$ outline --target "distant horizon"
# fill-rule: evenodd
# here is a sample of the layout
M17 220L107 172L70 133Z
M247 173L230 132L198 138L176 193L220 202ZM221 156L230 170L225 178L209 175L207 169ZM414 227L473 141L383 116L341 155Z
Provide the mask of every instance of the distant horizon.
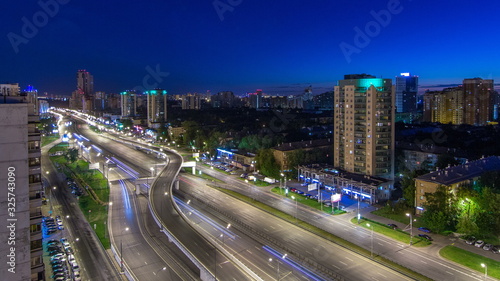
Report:
M4 35L0 43L0 81L13 81L25 85L31 84L42 93L67 96L76 90L76 71L84 68L94 76L94 90L116 94L127 89L142 89L163 88L172 94L177 94L231 91L239 95L261 89L272 95L296 95L312 84L314 94L331 91L344 74L367 73L377 77L394 78L402 72L420 76L420 89L436 89L444 85L460 84L464 78L479 77L500 81L500 57L496 48L500 43L500 37L496 36L498 23L492 12L500 9L500 2L478 0L472 5L465 1L452 2L424 0L378 1L326 1L276 0L232 1L223 9L214 5L212 1L151 1L146 5L136 1L50 1L55 5L48 10L43 1L35 2L12 1L5 4L0 33ZM474 34L466 44L457 44L457 39Z
M285 96L294 95L301 95L307 87L312 86L313 95L321 94L332 91L335 85L330 87L322 86L316 86L310 83L293 83L295 84L288 85L261 87L255 87L255 89L247 91L237 91L229 89L216 91L206 90L207 91L189 91L182 93L171 93L166 87L156 87L167 90L168 95L184 95L189 93L193 94L195 93L204 94L208 91L213 95L219 92L230 91L239 96L243 96L250 93L255 93L257 89L261 89L264 95L265 94L273 96L287 95ZM418 94L423 94L426 90L437 91L447 88L461 86L463 83L440 83L436 84L419 85ZM40 95L46 92L37 89L36 85L29 84L23 85L20 84L21 91L30 85L36 89ZM124 89L119 91L106 91L96 90L93 92L102 92L118 94L128 89ZM47 91L48 95L61 96L66 96L70 97L72 93L66 94L53 94ZM500 83L494 83L494 87L496 91L500 91ZM16 82L1 82L0 84L7 83L18 83ZM318 83L315 85L322 84L327 84L325 83ZM466 80L471 78L462 78ZM483 79L490 79L492 78L481 78ZM480 78L482 77L472 77L475 78Z

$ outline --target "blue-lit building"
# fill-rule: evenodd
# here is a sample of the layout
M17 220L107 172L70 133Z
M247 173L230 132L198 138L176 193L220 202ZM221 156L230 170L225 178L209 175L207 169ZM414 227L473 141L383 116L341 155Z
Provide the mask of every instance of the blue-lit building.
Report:
M384 201L389 199L393 190L393 186L389 180L383 178L364 175L356 173L351 173L332 167L334 166L323 164L315 164L311 165L298 166L298 179L301 183L310 184L317 184L318 187L323 190L329 190L335 193L339 193L344 196L348 196L353 199L357 199L372 204L378 203L380 201Z

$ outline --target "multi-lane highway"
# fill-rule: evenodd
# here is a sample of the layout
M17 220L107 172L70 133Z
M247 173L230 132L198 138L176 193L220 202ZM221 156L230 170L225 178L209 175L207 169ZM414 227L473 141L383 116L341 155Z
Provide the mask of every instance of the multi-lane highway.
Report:
M339 216L332 216L312 209L301 204L297 206L293 200L284 198L272 193L267 189L248 184L230 176L222 174L198 164L197 168L203 172L213 176L218 177L224 180L227 184L221 184L224 188L231 189L251 197L285 212L293 215L297 214L300 219L325 230L353 243L361 246L367 249L371 249L371 231L353 224L349 221L353 217L352 213ZM381 255L430 278L436 280L482 280L484 275L478 272L448 261L438 256L436 252L425 248L410 247L406 245L374 232L374 251L377 255ZM415 229L413 233L418 233ZM449 241L450 245L454 241Z
M218 279L227 280L247 280L251 279L247 273L230 261L236 258L264 280L273 280L277 276L283 277L287 272L287 280L315 279L300 271L300 265L314 265L326 272L331 271L348 280L401 280L405 277L387 268L313 235L226 195L207 187L205 182L197 178L182 176L180 183L181 191L179 204L183 213L193 221L189 223L180 219L173 203L165 200L165 192L172 192L169 188L179 168L180 159L176 163L176 154L170 154L169 169L164 169L157 182L158 189L153 188L151 197L153 209L168 226L186 223L182 226L196 233L191 224L200 225L195 229L208 237L201 239L208 244L200 246L196 243L195 251L199 251L198 255L205 258L203 262L212 274L218 273ZM297 207L292 200L280 198L265 189L253 186L229 176L218 173L204 167L198 166L204 172L222 178L228 183L222 187L233 189L298 217L354 243L370 248L371 232L352 224L348 220L353 216L330 216L300 205ZM476 272L446 261L423 250L407 246L375 233L374 237L376 254L383 255L436 280L480 280L482 276ZM134 159L135 165L143 167L141 172L145 175L149 174L148 166L152 165L151 158L143 159L129 146L116 144L113 140L108 140L111 147L118 150L121 157L127 159ZM297 263L288 264L275 257L288 253L282 249L287 249L291 254L286 258ZM230 232L223 231L220 226L228 223L230 220L232 224ZM187 232L180 232L176 235L195 241ZM112 200L126 204L122 192L119 198ZM218 227L210 226L209 220L218 221ZM95 135L93 141L101 142L105 139ZM186 205L187 200L192 200L190 205ZM281 273L276 273L281 264ZM219 245L215 251L213 244ZM268 257L274 257L271 263ZM127 208L123 205L116 208ZM195 217L194 213L201 214ZM130 267L140 266L136 264Z

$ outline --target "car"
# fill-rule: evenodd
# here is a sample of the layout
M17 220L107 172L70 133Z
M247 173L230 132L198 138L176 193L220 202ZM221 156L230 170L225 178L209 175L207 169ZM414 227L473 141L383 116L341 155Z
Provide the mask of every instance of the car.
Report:
M485 242L483 240L479 240L475 242L474 245L475 247L482 248L484 246Z
M72 268L74 272L79 272L80 270L80 268L76 261L75 261L71 263L70 263Z
M496 254L500 254L500 245L496 245L492 247L492 252Z
M398 228L399 227L395 224L391 223L386 225L388 226L393 229L394 229L394 230Z
M56 254L51 256L51 260L60 259L60 258L65 256L64 255L63 253L58 253Z
M425 234L418 234L418 236L428 240L429 241L433 241L433 240L429 235Z
M299 194L303 195L305 193L303 191L299 190L297 190L296 193Z
M469 236L471 237L467 237L466 241L465 239L466 244L471 245L472 245L476 242L476 238L473 236Z
M423 232L430 233L431 232L428 228L422 227L420 227L417 229Z
M295 188L291 188L290 191L292 192L296 192L297 189Z
M69 243L67 239L65 238L61 238L60 240L64 247L70 246L69 245Z
M74 277L74 281L79 281L83 280L81 278L81 276L79 272L75 272L73 276Z
M60 249L56 249L56 250L49 251L49 255L52 256L56 255L57 254L62 253L64 252Z
M66 248L65 246L65 250L66 254L73 254L73 250L71 246L67 246Z
M493 245L491 244L486 244L483 246L483 250L490 251L493 247Z
M57 264L62 264L66 261L60 260L54 260L50 261L50 264L53 266Z

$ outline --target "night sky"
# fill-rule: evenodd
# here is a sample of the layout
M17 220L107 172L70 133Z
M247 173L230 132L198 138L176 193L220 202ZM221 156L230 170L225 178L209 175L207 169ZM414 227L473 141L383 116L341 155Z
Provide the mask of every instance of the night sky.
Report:
M392 78L404 71L420 76L420 84L423 88L438 85L461 83L463 78L480 77L494 79L500 83L500 54L499 18L500 4L496 1L452 1L408 0L394 1L340 0L288 1L232 0L150 0L144 1L43 0L38 1L1 1L0 83L19 82L23 88L30 83L41 92L69 95L76 88L76 70L85 69L93 74L95 91L118 92L133 88L148 88L148 84L167 89L170 94L230 90L240 95L259 88L270 94L295 94L312 84L315 95L330 90L345 73L368 73L379 77ZM48 12L38 3L52 3ZM160 71L155 76L149 73L156 69Z

